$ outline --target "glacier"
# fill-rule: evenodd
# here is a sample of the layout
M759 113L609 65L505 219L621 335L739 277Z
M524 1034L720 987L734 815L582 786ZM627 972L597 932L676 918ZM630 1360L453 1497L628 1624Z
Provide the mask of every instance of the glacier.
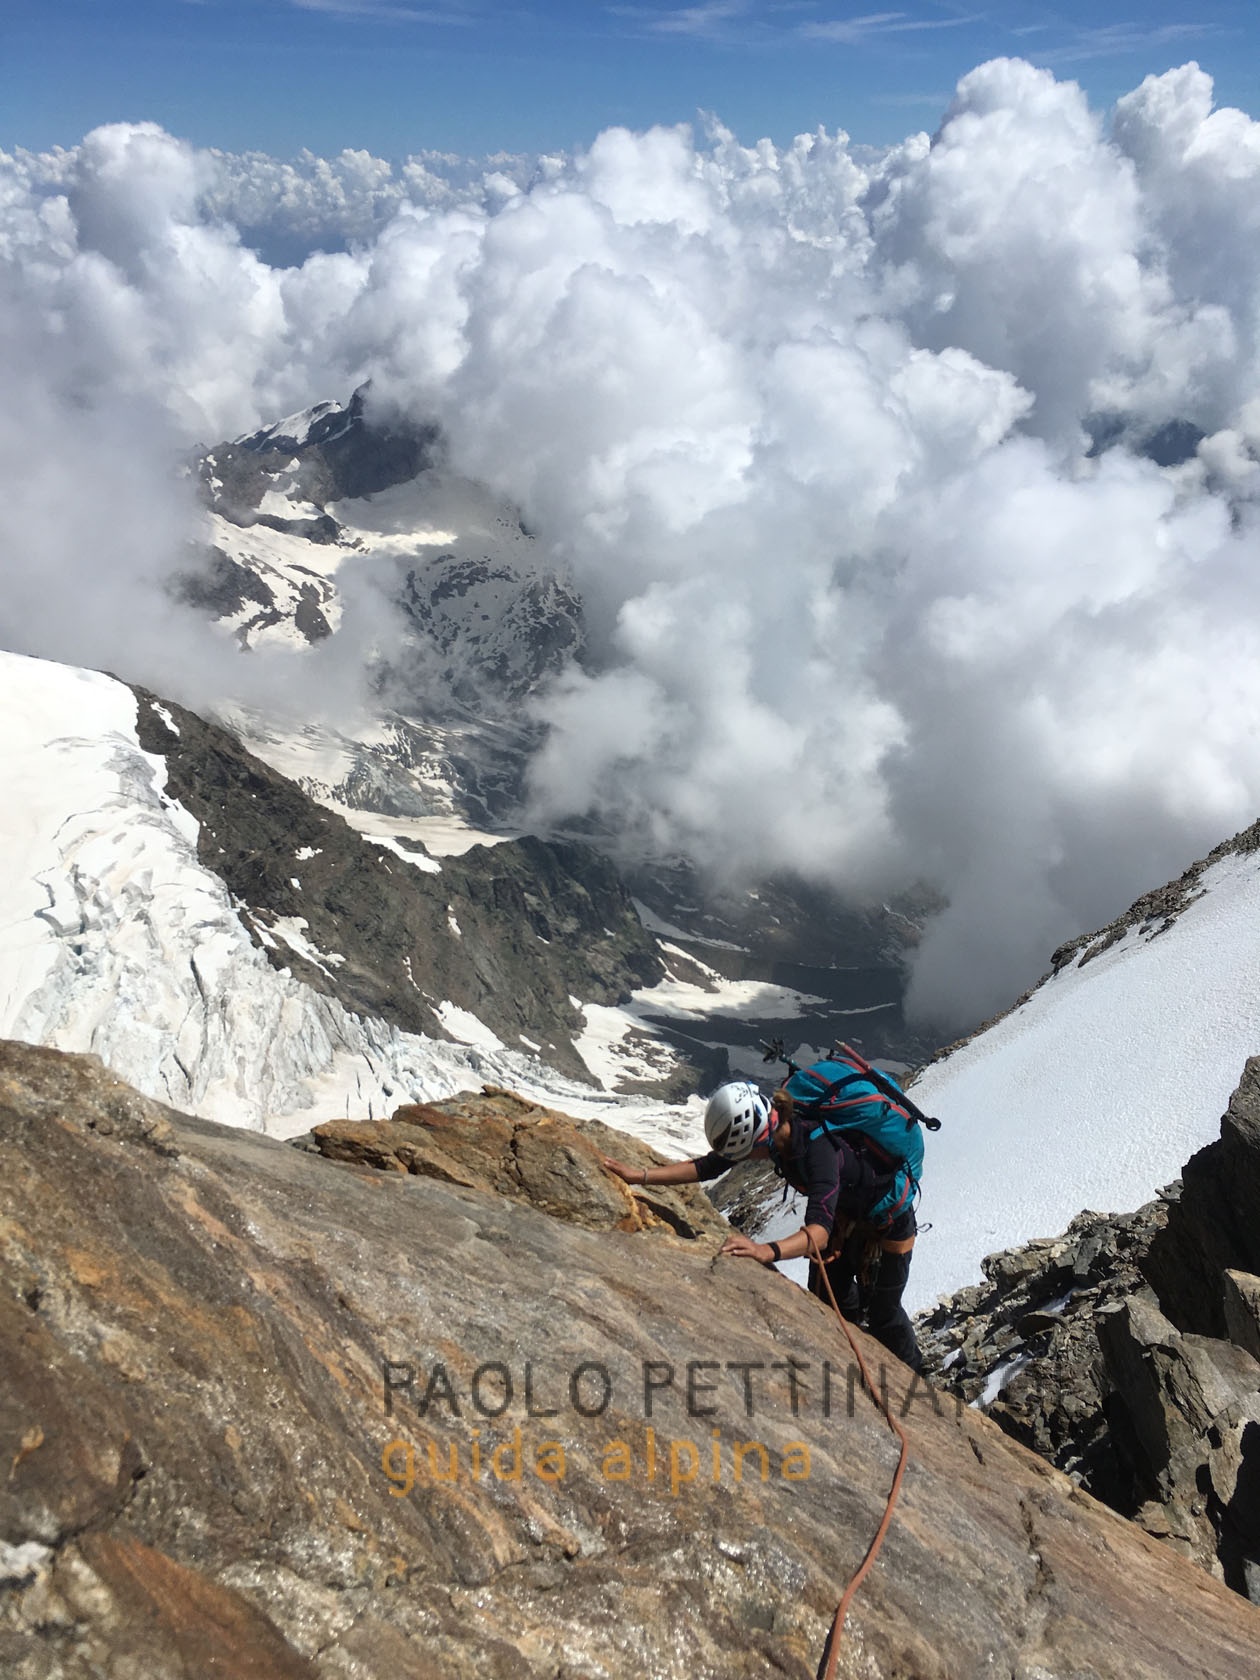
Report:
M197 822L166 792L164 759L141 750L136 729L138 697L113 677L0 651L0 710L8 722L1 754L9 815L0 829L0 1036L94 1055L147 1095L213 1120L287 1136L334 1116L378 1117L404 1102L434 1099L490 1081L582 1115L619 1116L628 1129L676 1155L691 1152L700 1133L698 1101L676 1108L594 1092L521 1053L495 1047L483 1031L477 1044L448 1044L357 1015L273 966L252 938L224 883L197 859Z

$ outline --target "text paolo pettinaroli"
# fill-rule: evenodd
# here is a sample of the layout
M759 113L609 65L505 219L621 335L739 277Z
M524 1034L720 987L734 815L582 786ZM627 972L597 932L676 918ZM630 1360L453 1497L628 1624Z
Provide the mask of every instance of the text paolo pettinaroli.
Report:
M817 1364L791 1357L753 1361L688 1360L680 1365L650 1359L616 1375L603 1361L582 1360L567 1368L487 1359L465 1377L439 1362L382 1359L384 1415L392 1418L402 1411L435 1432L413 1441L396 1435L382 1450L381 1463L394 1495L404 1498L417 1485L475 1480L518 1481L529 1475L543 1482L563 1482L576 1461L611 1482L641 1478L677 1496L697 1482L801 1481L811 1476L810 1446L805 1440L767 1441L724 1436L721 1418L735 1414L739 1437L755 1434L746 1421L772 1414L822 1423L854 1416L862 1383L858 1365ZM943 1415L942 1396L912 1373L899 1412L905 1418L918 1400ZM709 1437L703 1445L690 1435L657 1436L665 1421L674 1429L707 1421ZM885 1407L889 1402L889 1373L881 1363L877 1382Z

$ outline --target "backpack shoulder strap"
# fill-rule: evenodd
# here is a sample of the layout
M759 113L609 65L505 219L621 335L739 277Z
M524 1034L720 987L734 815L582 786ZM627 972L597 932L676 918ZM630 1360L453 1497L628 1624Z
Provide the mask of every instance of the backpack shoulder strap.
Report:
M811 1068L798 1070L823 1088L819 1095L798 1105L806 1112L814 1111L828 1105L837 1093L851 1085L860 1082L866 1082L866 1074L856 1069L830 1084L825 1085L820 1075Z
M836 1048L850 1064L862 1069L862 1074L906 1114L908 1128L918 1121L926 1130L935 1132L941 1128L941 1121L924 1113L911 1097L879 1070L873 1066L848 1044L837 1044Z

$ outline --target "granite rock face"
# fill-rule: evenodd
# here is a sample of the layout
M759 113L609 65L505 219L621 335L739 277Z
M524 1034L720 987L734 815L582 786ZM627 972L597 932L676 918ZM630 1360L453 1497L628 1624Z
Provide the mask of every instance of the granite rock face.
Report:
M1151 1291L1143 1291L1099 1317L1098 1334L1112 1390L1118 1398L1117 1423L1126 1426L1121 1442L1133 1468L1135 1486L1150 1495L1135 1514L1143 1527L1175 1544L1184 1554L1218 1571L1242 1593L1250 1590L1249 1568L1260 1560L1260 1364L1251 1354L1225 1340L1180 1333L1160 1312Z
M859 1391L847 1402L848 1348L820 1303L749 1261L719 1260L713 1226L687 1234L645 1216L634 1191L611 1180L594 1215L590 1157L601 1138L498 1094L396 1119L377 1167L183 1117L137 1096L92 1060L4 1043L0 1058L0 1671L16 1680L439 1680L733 1679L814 1675L833 1608L880 1521L897 1452L884 1420ZM883 1377L911 1436L911 1463L888 1541L855 1602L836 1671L847 1680L1231 1678L1254 1672L1260 1620L1252 1607L1101 1506L979 1414L939 1399L890 1362ZM451 1175L400 1169L403 1132L428 1162L453 1161ZM554 1135L566 1165L511 1167ZM831 1365L831 1416L823 1417L824 1365ZM882 1349L861 1341L877 1374Z
M1260 1275L1260 1058L1251 1059L1223 1117L1221 1139L1198 1152L1158 1200L1130 1215L1080 1214L1066 1234L985 1259L986 1284L959 1291L922 1317L918 1336L935 1377L1100 1498L1243 1594L1260 1603Z
M1099 1316L1144 1286L1138 1263L1167 1216L1166 1204L1159 1200L1127 1216L1080 1215L1059 1239L1038 1239L1018 1249L991 1255L982 1263L987 1282L959 1291L919 1317L917 1328L921 1347L934 1376L968 1404L983 1408L1006 1432L1081 1482L1097 1497L1130 1516L1137 1507L1129 1467L1117 1454L1108 1402L1111 1386L1098 1343Z

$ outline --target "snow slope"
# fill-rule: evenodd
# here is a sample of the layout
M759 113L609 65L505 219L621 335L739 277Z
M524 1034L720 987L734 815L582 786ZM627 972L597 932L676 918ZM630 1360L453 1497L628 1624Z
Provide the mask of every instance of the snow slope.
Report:
M221 620L222 626L236 634L244 647L273 643L300 648L309 645L310 637L298 627L302 603L318 612L328 633L335 633L341 624L342 602L334 579L348 552L338 544L316 543L294 532L276 530L260 523L243 528L216 512L209 515L207 542L230 560L252 572L266 587L271 606L262 611L256 601L247 600ZM304 504L296 504L272 491L263 500L263 511L288 520L318 517L320 509Z
M1219 1121L1248 1056L1260 1050L1260 852L1228 852L1199 873L1191 902L1170 921L1162 915L1117 931L1116 943L1094 942L1038 987L1022 1005L924 1072L911 1088L919 1106L943 1119L942 1131L928 1137L921 1218L934 1224L916 1248L907 1302L916 1307L978 1278L981 1257L1036 1236L1058 1234L1080 1210L1125 1211L1138 1207L1178 1173L1190 1154L1219 1134Z

